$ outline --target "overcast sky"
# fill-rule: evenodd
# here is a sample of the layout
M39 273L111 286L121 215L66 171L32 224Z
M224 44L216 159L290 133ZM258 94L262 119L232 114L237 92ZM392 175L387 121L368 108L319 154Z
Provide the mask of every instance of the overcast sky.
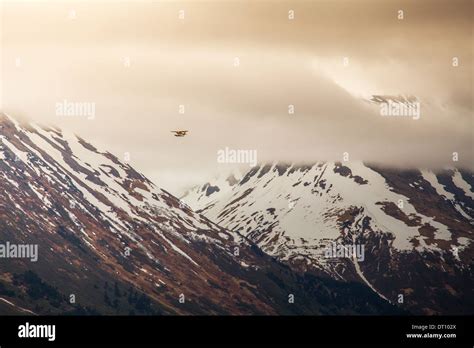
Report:
M459 164L472 167L474 162L473 131L473 72L472 1L339 1L230 1L188 2L158 1L4 2L2 12L2 97L4 111L38 122L52 123L73 131L97 145L118 155L129 152L132 164L160 186L175 193L185 186L205 181L227 165L216 162L217 150L226 148L258 150L258 161L295 161L341 160L343 152L348 152L351 160L373 161L395 166L440 167L452 165L452 152L459 152ZM381 117L378 106L365 101L373 95L414 95L421 103L421 119ZM95 103L96 113L94 118L56 116L56 103L64 101ZM184 138L175 138L170 130L187 129L190 133ZM295 114L288 114L288 105L294 105ZM288 19L290 9L294 11L294 19ZM179 105L184 105L184 114L179 113ZM458 66L453 66L453 57L457 57ZM399 10L403 10L403 19L399 19Z

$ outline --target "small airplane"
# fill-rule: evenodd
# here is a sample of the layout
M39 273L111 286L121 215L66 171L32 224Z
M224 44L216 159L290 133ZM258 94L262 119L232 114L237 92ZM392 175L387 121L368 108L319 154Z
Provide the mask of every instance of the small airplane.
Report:
M183 137L187 134L188 130L175 130L177 131L172 131L170 132L175 133L174 136L177 137Z

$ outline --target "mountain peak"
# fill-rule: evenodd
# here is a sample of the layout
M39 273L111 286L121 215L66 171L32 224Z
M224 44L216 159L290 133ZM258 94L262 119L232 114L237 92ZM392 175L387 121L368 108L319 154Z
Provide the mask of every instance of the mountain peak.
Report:
M291 272L238 233L218 226L169 193L156 187L151 181L112 154L99 149L82 138L55 127L43 127L25 122L19 122L7 115L1 115L0 168L0 189L3 193L0 197L0 239L12 245L33 245L37 251L35 262L13 259L6 260L0 281L0 301L14 311L42 314L68 313L175 314L231 314L323 313L329 300L323 296L315 298L300 284L310 284L315 288L328 287L325 281ZM396 308L380 299L368 290L358 288L365 296L338 303L336 313L359 313L397 312ZM343 285L336 290L342 299L348 299L354 285ZM302 299L299 304L285 305L289 292ZM70 293L80 298L80 304L75 305L68 302ZM235 186L237 180L224 180L227 185Z
M210 219L231 230L242 234L261 247L265 252L302 271L314 271L336 279L357 280L366 284L383 298L395 300L397 287L403 286L415 289L418 303L412 306L419 311L424 304L424 286L412 279L415 266L421 272L434 272L432 279L436 279L448 268L463 275L450 281L462 283L474 258L474 246L472 242L472 232L474 224L474 176L472 172L456 169L447 169L434 172L429 170L384 168L359 161L341 162L319 162L312 164L262 164L249 170L238 183L211 196L183 197L187 202ZM365 258L372 261L359 263L354 260L335 260L327 258L326 252L331 243L341 244L347 247L354 244L365 246ZM441 290L436 296L440 296L432 310L441 313L450 309L440 307L442 294L449 297L453 295ZM459 293L465 293L466 289L459 285Z

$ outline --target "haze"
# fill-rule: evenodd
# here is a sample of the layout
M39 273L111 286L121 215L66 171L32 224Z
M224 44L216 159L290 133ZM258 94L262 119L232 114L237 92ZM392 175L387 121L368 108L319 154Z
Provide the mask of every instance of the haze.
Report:
M440 168L455 165L474 168L472 68L472 1L411 1L228 1L224 2L130 1L69 2L15 1L2 3L1 24L2 109L13 116L26 118L38 123L51 123L75 132L91 142L122 157L130 152L131 163L159 186L174 192L191 185L201 183L227 166L216 162L217 150L227 148L258 150L258 161L312 162L320 160L341 160L344 152L349 153L350 159L377 162L391 166ZM377 106L367 101L373 95L414 95L421 103L421 119L381 117ZM94 119L56 115L55 104L64 101L96 103ZM189 130L187 137L177 138L170 132L177 129ZM459 153L459 162L453 164L452 153ZM288 114L288 105L294 105L294 114ZM294 19L289 19L289 10L294 10ZM403 10L403 19L399 19L399 10ZM453 57L459 64L453 67Z

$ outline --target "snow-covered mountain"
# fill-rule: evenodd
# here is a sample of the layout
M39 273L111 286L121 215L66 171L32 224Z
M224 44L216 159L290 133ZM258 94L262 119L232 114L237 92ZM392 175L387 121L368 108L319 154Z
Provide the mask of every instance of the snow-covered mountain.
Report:
M169 193L155 186L150 180L110 153L98 149L81 138L58 129L20 122L9 116L0 113L0 243L3 247L0 262L0 313L61 314L65 313L88 314L294 314L393 313L399 310L359 284L334 282L308 274L301 275L266 254L240 234L218 226ZM36 260L5 251L9 248L34 245L38 247ZM294 301L287 300L291 294Z
M216 175L208 182L202 185L196 185L184 191L180 198L183 202L185 201L192 209L196 210L206 206L209 203L213 201L219 201L221 197L225 197L227 193L231 191L233 187L241 181L243 177L241 169L234 167L230 167L227 172L225 171Z
M300 272L312 272L340 280L359 281L383 298L418 313L474 313L472 272L474 249L472 242L474 231L474 176L472 172L455 169L447 169L434 172L426 170L398 170L355 162L326 162L302 166L281 164L265 165L253 168L237 184L222 187L212 182L206 184L217 192L212 196L189 194L182 199L219 225L247 236L267 253L287 263ZM340 247L363 246L364 252L363 258L349 257L331 257L330 251ZM193 192L198 192L203 189L197 188Z

